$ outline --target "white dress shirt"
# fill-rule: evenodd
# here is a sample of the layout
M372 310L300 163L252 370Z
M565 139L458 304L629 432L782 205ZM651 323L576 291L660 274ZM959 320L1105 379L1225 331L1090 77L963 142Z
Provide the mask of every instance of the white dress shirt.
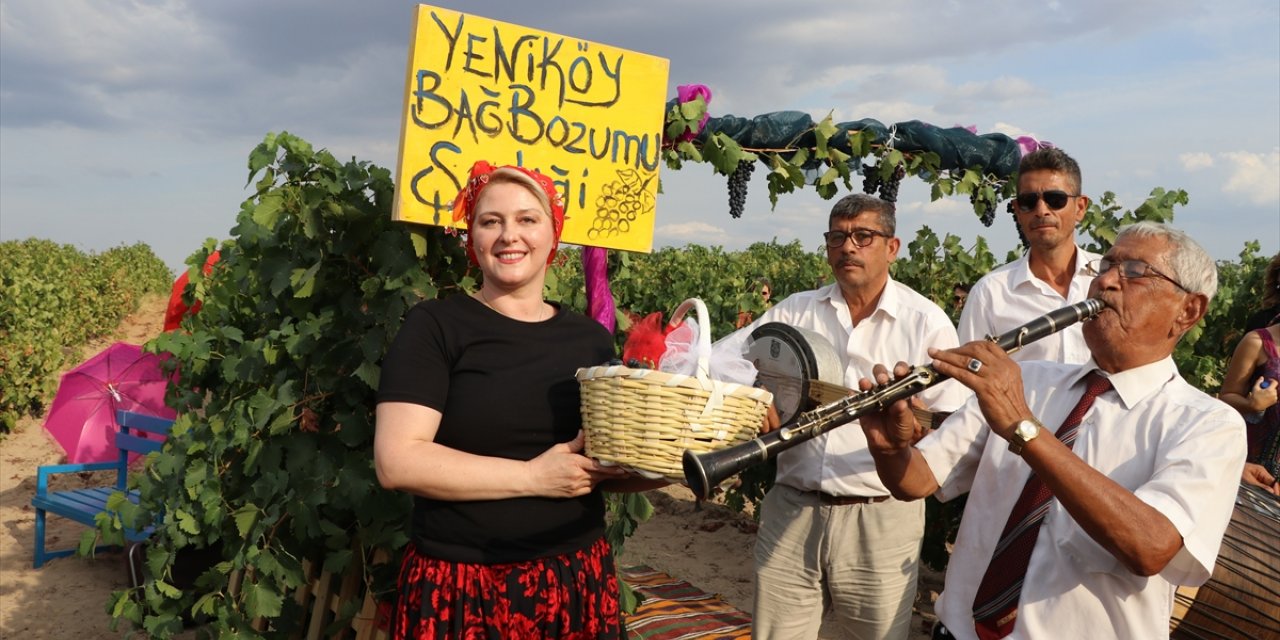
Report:
M1198 585L1209 580L1221 540L1232 514L1246 450L1244 425L1238 411L1192 387L1179 375L1171 357L1110 376L1115 390L1101 394L1084 418L1072 449L1080 458L1170 519L1185 543L1162 572L1149 578L1130 573L1114 556L1092 539L1057 501L1052 499L1030 560L1012 638L1167 638L1176 585ZM976 638L972 613L975 595L1009 515L1030 474L1030 467L987 427L975 398L917 445L941 487L936 497L945 500L970 492L948 568L944 590L934 607L941 621L958 639ZM1045 362L1022 363L1022 376L1029 407L1047 428L1039 437L1051 437L1084 392L1083 376L1097 366L1091 359L1082 366Z
M1049 284L1033 275L1030 269L1028 252L1018 259L993 270L979 280L968 293L957 328L961 344L1003 334L1049 312L1085 300L1094 276L1087 267L1087 263L1101 257L1077 247L1074 275L1065 298ZM1084 342L1081 324L1077 324L1032 343L1012 355L1017 361L1044 360L1080 364L1091 358L1088 348Z
M792 295L767 311L758 319L732 336L747 334L763 323L778 322L815 331L830 340L843 368L843 386L856 390L859 378L871 378L874 364L884 364L891 367L900 360L912 365L927 364L931 361L926 351L929 347L946 349L958 346L955 330L948 317L937 305L908 287L889 278L874 312L854 327L848 307L837 284ZM862 430L855 420L778 455L776 482L807 491L818 490L837 496L888 496L889 492L878 477ZM961 384L948 380L916 395L930 411L950 412L960 407L971 393Z

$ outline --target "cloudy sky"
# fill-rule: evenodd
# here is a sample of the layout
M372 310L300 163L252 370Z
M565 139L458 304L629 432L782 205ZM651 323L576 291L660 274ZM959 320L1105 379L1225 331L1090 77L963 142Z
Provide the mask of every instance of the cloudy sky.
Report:
M1247 240L1259 240L1266 255L1280 251L1280 5L1276 1L1104 0L1029 2L1015 0L739 1L606 0L585 1L439 0L435 5L670 59L670 86L699 82L713 89L712 114L749 116L795 109L839 121L873 118L885 123L916 120L1051 140L1082 162L1086 193L1114 192L1125 207L1137 206L1154 187L1186 189L1192 203L1178 212L1174 223L1193 232L1217 259L1233 259ZM344 160L353 157L394 169L413 3L388 0L4 0L0 5L0 240L42 237L96 251L141 240L175 269L207 238L227 238L245 191L247 154L267 132L289 130ZM736 250L758 240L800 238L817 249L829 204L808 191L784 196L771 212L759 170L743 219L729 218L724 180L700 164L664 173L655 236L656 245L715 244ZM1000 256L1017 242L1006 214L992 228L982 228L963 199L930 202L921 183L907 181L900 197L900 236L910 239L921 225L970 240L983 234Z

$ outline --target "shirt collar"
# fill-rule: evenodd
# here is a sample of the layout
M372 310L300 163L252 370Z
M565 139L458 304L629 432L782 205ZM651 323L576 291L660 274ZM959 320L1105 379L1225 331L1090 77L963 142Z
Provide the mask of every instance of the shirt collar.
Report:
M882 313L892 318L900 317L901 301L901 296L898 291L892 276L887 276L884 288L877 302L876 308L868 317L874 316ZM825 296L833 306L848 308L838 282L827 286Z
M1020 286L1027 283L1036 284L1037 280L1030 270L1029 261L1029 249L1015 261L1013 270L1010 275L1010 282L1011 288ZM1079 245L1075 245L1075 276L1090 275L1087 267L1091 254L1083 250Z
M1070 378L1071 385L1076 385L1091 371L1097 370L1099 374L1109 379L1126 409L1131 409L1164 386L1168 381L1178 375L1177 367L1170 355L1161 360L1113 374L1100 370L1092 357Z

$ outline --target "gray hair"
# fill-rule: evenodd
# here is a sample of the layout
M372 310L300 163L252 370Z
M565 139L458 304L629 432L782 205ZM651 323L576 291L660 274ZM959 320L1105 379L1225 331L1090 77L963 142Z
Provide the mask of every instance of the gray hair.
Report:
M875 213L882 230L892 236L896 234L896 208L894 204L875 196L855 193L842 198L834 205L829 216L828 227L838 219L848 219L856 217L865 212Z
M1122 238L1130 236L1137 238L1154 238L1164 240L1172 247L1163 256L1163 266L1173 273L1170 275L1189 291L1206 295L1211 301L1216 293L1218 284L1217 268L1215 263L1201 246L1186 233L1166 224L1147 221L1142 221L1119 228L1116 240L1117 244Z

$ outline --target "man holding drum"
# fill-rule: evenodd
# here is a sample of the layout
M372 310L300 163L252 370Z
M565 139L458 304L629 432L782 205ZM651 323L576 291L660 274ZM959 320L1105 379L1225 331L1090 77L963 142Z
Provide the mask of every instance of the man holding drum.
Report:
M1014 201L1015 219L1028 252L1016 260L993 270L978 281L969 292L958 323L959 338L963 343L1000 335L1036 317L1084 299L1094 275L1087 266L1100 257L1077 246L1074 232L1088 210L1089 198L1081 193L1082 179L1078 163L1063 151L1050 147L1034 151L1021 158L1018 175L1018 193ZM1030 344L1012 357L1017 361L1040 360L1074 363L1084 362L1089 356L1079 324Z
M1143 222L1122 229L1114 245L1100 261L1089 294L1106 306L1082 331L1092 357L1082 365L1014 361L991 342L976 341L955 349L931 351L933 368L972 389L976 394L937 430L912 445L917 420L902 400L884 412L862 416L861 424L881 478L899 499L918 499L935 493L944 500L968 491L969 497L936 611L944 628L935 630L935 638L1167 638L1175 586L1203 584L1209 577L1232 512L1245 452L1244 424L1237 411L1190 386L1179 374L1170 356L1182 335L1202 318L1218 285L1214 263L1188 235L1165 225ZM877 365L875 380L888 382L888 371Z
M816 639L824 611L833 611L847 638L907 638L917 581L917 568L924 521L924 504L894 501L878 478L861 429L851 427L834 430L779 454L777 480L762 503L761 522L755 550L756 582L752 637L767 639ZM790 296L740 331L749 333L763 323L779 322L817 332L832 342L843 370L843 385L850 386L871 373L873 364L892 358L926 358L928 348L950 348L959 343L947 314L929 300L889 277L889 267L899 249L893 204L872 196L857 194L844 197L833 206L824 238L836 283ZM932 411L948 412L960 407L967 395L963 387L949 381L916 396Z

